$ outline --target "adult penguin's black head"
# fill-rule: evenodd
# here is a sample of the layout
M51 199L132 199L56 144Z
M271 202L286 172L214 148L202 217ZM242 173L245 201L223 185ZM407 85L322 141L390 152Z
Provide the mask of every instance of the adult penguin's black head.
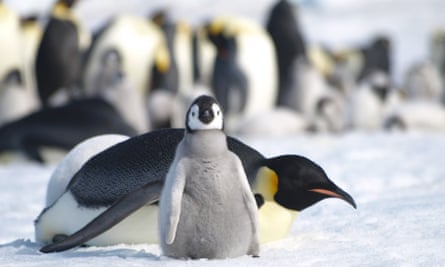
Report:
M206 95L202 95L195 99L191 105L187 112L186 119L186 128L187 132L192 132L200 130L223 130L223 114L221 109L216 99L210 96Z
M351 196L332 182L327 176L323 169L315 163L305 157L294 155L285 155L272 158L266 159L261 170L257 180L257 191L267 200L273 200L282 206L288 209L300 211L324 199L333 197L341 199L345 201L355 208L356 208L355 202Z

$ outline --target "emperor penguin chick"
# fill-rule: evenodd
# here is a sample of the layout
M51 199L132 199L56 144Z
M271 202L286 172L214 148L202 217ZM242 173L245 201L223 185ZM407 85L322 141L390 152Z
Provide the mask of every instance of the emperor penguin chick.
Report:
M214 98L204 95L197 98L190 107L186 116L186 128L184 137L176 148L175 156L166 176L165 185L161 194L159 219L160 243L164 255L176 258L226 258L246 255L259 256L259 249L257 207L240 159L227 148L226 136L223 131L223 117L221 109Z

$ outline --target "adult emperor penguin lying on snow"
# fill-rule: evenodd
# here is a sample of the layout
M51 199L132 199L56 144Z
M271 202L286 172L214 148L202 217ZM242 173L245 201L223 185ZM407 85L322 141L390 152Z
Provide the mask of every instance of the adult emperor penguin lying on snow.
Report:
M65 192L57 186L52 186L60 192L51 192L53 196L60 196L53 202L49 202L35 222L36 241L47 244L55 242L42 248L43 253L61 251L83 244L96 245L109 245L123 243L158 243L158 204L164 181L169 168L173 161L177 145L184 138L184 129L163 129L128 139L113 146L99 153L90 159L73 175L59 180L67 184ZM286 155L270 158L266 158L254 149L231 137L227 137L228 148L240 158L259 209L259 235L262 243L282 238L287 235L297 213L325 198L333 197L342 199L356 207L352 197L329 180L323 169L309 159L295 155ZM86 141L85 150L95 142ZM68 160L60 164L70 164ZM51 180L58 178L53 176Z

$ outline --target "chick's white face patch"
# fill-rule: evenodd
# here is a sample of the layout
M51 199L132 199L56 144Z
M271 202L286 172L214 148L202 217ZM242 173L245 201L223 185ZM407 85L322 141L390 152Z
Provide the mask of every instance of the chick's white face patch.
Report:
M188 127L192 130L210 130L214 129L221 130L223 129L223 115L221 110L219 106L215 103L213 103L211 108L213 112L213 118L209 123L205 123L201 121L199 117L200 111L199 106L195 103L190 109L188 115Z

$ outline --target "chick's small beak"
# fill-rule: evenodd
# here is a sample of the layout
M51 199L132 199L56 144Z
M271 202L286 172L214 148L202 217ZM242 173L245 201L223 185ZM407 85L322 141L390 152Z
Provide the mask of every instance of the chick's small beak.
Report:
M213 120L214 116L213 111L211 110L206 109L199 113L199 117L200 121L206 124L210 123Z

